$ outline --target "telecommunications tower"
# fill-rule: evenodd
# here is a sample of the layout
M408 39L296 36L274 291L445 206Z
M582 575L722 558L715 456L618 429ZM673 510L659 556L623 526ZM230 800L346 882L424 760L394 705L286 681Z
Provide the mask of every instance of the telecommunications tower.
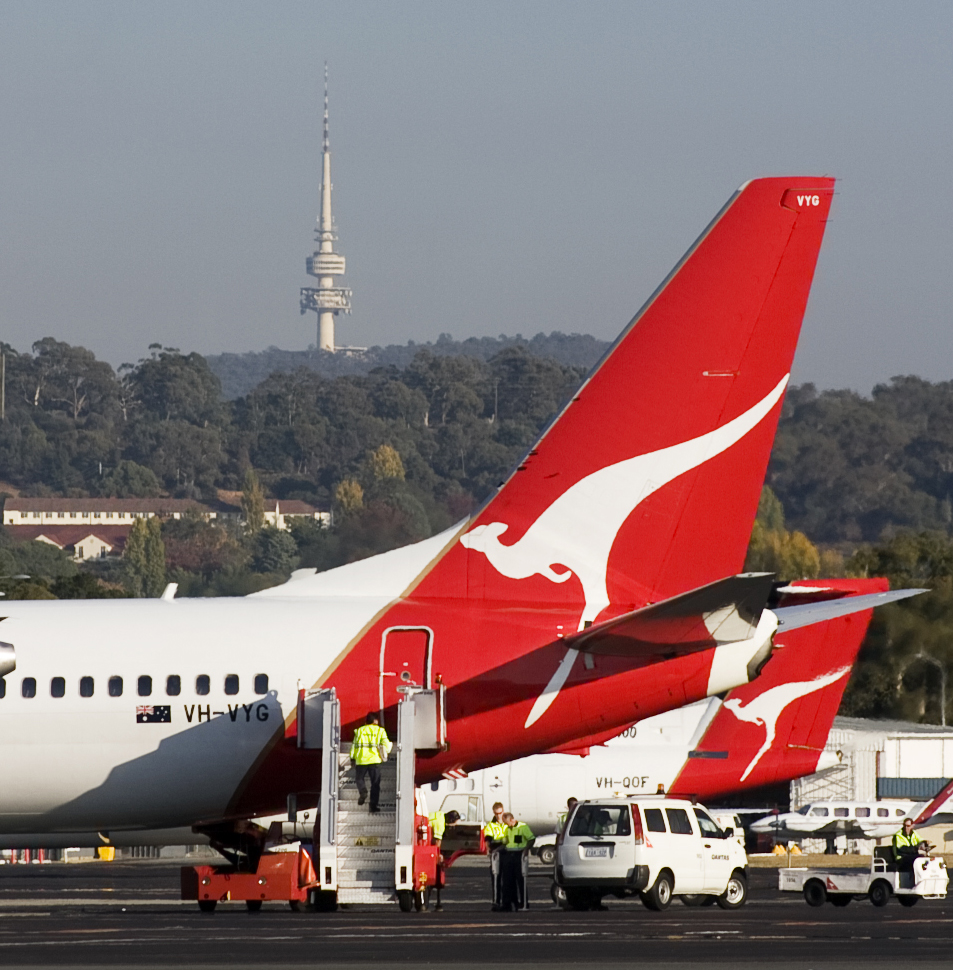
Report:
M345 258L334 252L333 243L337 238L331 212L331 189L328 99L328 69L325 63L324 111L323 122L323 160L321 190L321 206L315 233L318 249L306 259L306 270L308 274L318 279L318 287L302 287L300 291L300 311L302 315L309 311L316 311L318 319L317 345L319 349L335 352L334 317L339 313L349 314L351 310L350 300L351 289L335 285L334 277L345 274Z

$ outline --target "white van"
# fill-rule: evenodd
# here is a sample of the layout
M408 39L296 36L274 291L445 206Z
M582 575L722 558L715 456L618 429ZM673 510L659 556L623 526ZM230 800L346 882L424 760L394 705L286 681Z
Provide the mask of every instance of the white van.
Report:
M555 880L570 909L598 908L604 895L622 897L639 894L645 906L658 911L667 908L675 894L688 906L715 903L728 910L743 906L747 896L746 855L743 846L718 826L706 809L688 800L664 796L646 797L637 796L626 799L599 799L577 803L558 841Z

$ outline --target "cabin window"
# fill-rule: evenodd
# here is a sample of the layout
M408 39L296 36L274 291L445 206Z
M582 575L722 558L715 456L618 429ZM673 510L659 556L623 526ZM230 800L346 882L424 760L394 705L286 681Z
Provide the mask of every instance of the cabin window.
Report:
M885 818L889 817L889 810L886 808L877 808L877 816L881 818Z
M116 697L122 696L123 690L123 679L119 676L111 676L108 681L108 692L109 696Z
M239 693L239 676L236 674L229 674L231 675L226 675L224 683L225 695L234 695Z
M21 693L24 698L32 698L36 696L36 678L28 677L22 680L21 689Z
M834 813L835 817L848 817L850 813L848 808L844 807L842 808L835 808Z
M829 810L825 807L816 807L811 809L810 813L809 813L811 817L827 817L829 814Z
M665 809L669 825L670 832L674 834L680 834L693 835L691 823L687 811L683 809L675 808Z
M54 677L51 681L50 689L52 698L61 698L65 696L65 679L62 677Z
M152 690L152 676L144 675L138 678L137 685L137 690L138 696L143 697L151 696Z
M663 814L661 809L653 808L645 808L644 812L647 830L653 832L666 832L665 824Z
M210 679L208 675L200 675L196 677L196 694L203 696L210 694Z
M168 696L178 696L181 691L181 679L179 675L170 675L167 677L166 692Z
M895 809L895 816L898 817L902 817L905 815L905 811L902 809Z
M256 694L263 695L268 693L269 685L269 679L267 674L256 674L254 681L254 687Z
M865 818L870 816L870 809L866 807L855 807L855 817L860 818Z
M94 678L87 676L80 678L80 696L85 697L92 697L94 693Z

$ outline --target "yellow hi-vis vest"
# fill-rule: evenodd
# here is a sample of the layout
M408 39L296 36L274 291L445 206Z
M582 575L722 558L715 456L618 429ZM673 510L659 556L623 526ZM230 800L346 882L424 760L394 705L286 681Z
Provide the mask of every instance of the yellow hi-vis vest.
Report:
M918 846L922 841L919 836L915 831L911 831L910 836L907 836L902 829L893 836L892 844L893 843L894 856L896 861L900 861L900 854L899 850L902 848Z
M535 835L527 824L519 821L515 827L508 827L507 825L505 851L522 851L528 849L531 842L535 839Z
M440 810L435 812L429 813L428 818L430 822L432 830L432 836L435 841L441 841L446 829L446 814Z
M392 745L384 728L379 725L365 724L358 728L354 735L350 751L350 757L356 765L363 766L379 764L385 761Z
M503 823L493 819L486 823L483 829L483 833L486 840L491 840L497 842L504 842L506 839L506 834L508 827Z

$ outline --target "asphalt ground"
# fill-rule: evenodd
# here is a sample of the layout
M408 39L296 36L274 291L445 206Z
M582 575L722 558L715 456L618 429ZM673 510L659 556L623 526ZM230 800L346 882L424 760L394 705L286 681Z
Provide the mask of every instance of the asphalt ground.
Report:
M778 893L776 870L750 869L750 902L740 910L728 913L716 907L688 908L677 901L664 913L649 912L639 901L607 901L607 911L574 913L558 910L549 899L550 874L539 866L530 871L530 911L516 914L491 913L488 901L489 879L485 868L451 869L442 912L401 914L396 905L352 907L333 914L293 913L286 904L266 904L260 913L248 913L243 903L222 903L214 914L200 914L195 903L179 901L179 869L164 862L129 862L0 866L0 967L230 967L345 967L354 970L404 964L419 967L521 967L600 968L621 965L675 968L752 965L791 968L855 968L915 962L918 970L953 965L953 901L926 899L910 910L893 900L881 910L858 900L845 909L807 907L799 895Z

